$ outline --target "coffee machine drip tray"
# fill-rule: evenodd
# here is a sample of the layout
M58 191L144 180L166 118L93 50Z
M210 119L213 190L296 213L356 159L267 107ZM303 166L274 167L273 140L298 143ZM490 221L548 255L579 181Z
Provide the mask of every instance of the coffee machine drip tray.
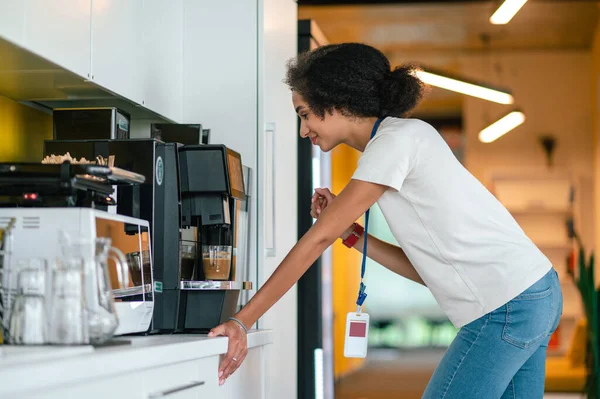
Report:
M228 281L180 281L180 289L183 290L252 290L252 282Z
M126 297L142 295L152 292L152 284L147 284L143 285L121 289L117 289L113 290L113 294L115 298L119 298Z

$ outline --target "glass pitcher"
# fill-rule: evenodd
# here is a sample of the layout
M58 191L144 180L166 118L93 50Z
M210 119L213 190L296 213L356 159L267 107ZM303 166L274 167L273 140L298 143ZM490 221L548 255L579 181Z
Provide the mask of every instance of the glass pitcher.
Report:
M63 234L61 244L63 256L71 258L76 257L83 259L84 269L84 287L86 307L88 314L88 322L90 343L102 343L113 335L118 326L118 320L114 304L113 289L119 289L128 287L130 278L126 259L122 252L111 246L110 238L98 238L92 241L87 240L71 240L67 235ZM109 259L115 263L118 287L112 287L109 270Z
M39 269L27 268L20 271L18 275L18 281L17 294L13 304L10 318L9 339L11 344L44 344L46 341L47 320L45 308L45 295L46 289L45 285L46 273L46 269Z
M53 273L51 297L49 332L49 337L48 342L52 344L65 345L69 345L90 344L88 321L88 313L85 308L83 291L84 277L82 268L83 264L82 259L66 259L62 258L55 268Z
M118 321L114 303L113 289L120 289L127 288L130 284L130 278L128 264L124 255L118 248L112 247L110 238L96 238L96 255L99 309L111 317L105 317L100 319L101 324L97 329L99 334L93 334L90 330L90 338L99 337L100 343L113 335L118 326ZM118 287L112 287L109 270L109 259L113 260L116 266L117 283ZM110 256L111 251L114 255Z

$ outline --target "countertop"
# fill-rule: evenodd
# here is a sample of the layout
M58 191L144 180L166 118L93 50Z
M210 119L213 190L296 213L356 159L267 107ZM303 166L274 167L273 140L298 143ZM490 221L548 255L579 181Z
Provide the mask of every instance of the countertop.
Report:
M203 334L174 334L166 335L116 337L111 344L102 347L82 346L61 347L57 346L14 346L6 345L0 346L0 397L23 390L23 384L27 384L28 391L86 380L91 377L96 378L108 377L127 372L133 369L140 370L227 353L227 337L210 338ZM273 335L271 330L251 330L248 335L248 349L272 343Z

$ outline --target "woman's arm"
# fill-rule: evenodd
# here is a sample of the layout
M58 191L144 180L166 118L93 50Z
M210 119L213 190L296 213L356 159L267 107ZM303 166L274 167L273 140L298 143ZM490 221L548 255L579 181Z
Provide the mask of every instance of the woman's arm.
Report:
M357 180L352 180L335 200L321 214L317 221L292 249L272 275L250 301L236 316L245 326L251 326L296 283L306 271L329 246L345 231L347 227L375 203L388 188L384 186Z
M346 229L355 220L374 204L387 189L387 186L356 180L352 180L340 194L321 214L318 220L293 248L271 276L253 297L235 317L245 326L250 327L290 289L316 260ZM240 366L247 354L247 346L246 335L240 326L233 321L229 321L212 329L208 336L226 335L229 339L227 354L220 364L219 369L219 383L223 384L228 377Z

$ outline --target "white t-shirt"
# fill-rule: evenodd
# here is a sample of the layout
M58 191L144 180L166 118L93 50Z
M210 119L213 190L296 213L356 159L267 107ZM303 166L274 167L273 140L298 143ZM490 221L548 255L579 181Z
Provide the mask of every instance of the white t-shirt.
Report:
M474 177L460 163L437 131L430 125L420 120L389 117L383 120L374 138L369 142L360 158L353 179L376 183L390 187L377 202L395 238L452 323L459 328L507 303L545 275L552 267L550 262L526 235L504 206Z

